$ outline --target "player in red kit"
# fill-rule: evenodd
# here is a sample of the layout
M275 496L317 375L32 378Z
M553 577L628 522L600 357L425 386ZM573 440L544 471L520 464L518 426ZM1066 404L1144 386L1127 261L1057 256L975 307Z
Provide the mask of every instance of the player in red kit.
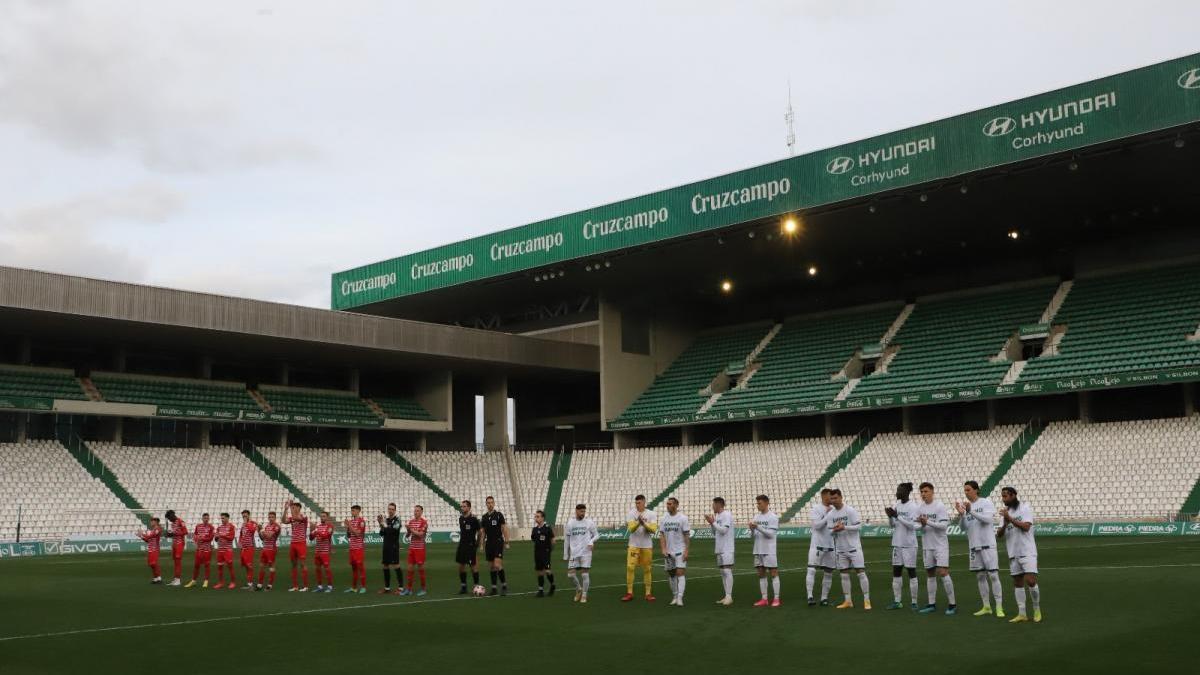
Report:
M361 506L355 504L351 509L351 518L344 521L348 536L349 555L352 577L351 587L344 592L350 593L367 593L367 587L364 558L364 540L366 528L366 520L361 516L362 512Z
M309 519L301 511L301 504L288 500L284 506L284 524L291 526L291 542L289 552L289 557L291 564L292 585L288 592L307 592L308 574L306 565L307 547L307 538L309 527ZM297 580L298 568L303 578L303 587L298 586Z
M233 544L237 534L237 527L231 522L229 513L220 513L220 523L216 529L218 577L218 581L214 588L218 589L225 588L232 590L236 587L233 558ZM227 569L229 576L229 582L227 586L222 585L223 576L222 572Z
M255 549L255 535L259 529L258 524L251 519L250 510L243 510L241 514L242 522L239 532L240 562L245 574L246 580L245 590L254 590L254 572L253 568Z
M204 566L205 574L203 588L208 588L211 573L212 542L215 535L215 528L210 522L210 516L207 512L202 515L202 522L195 526L192 535L196 548L194 555L194 567L192 579L184 588L192 588L196 584L200 567Z
M314 565L316 574L317 586L315 592L333 592L333 577L330 565L331 545L334 528L329 516L328 512L322 511L320 515L320 523L314 526L308 537L315 542ZM328 584L323 586L322 576L323 571Z
M158 517L152 517L150 521L148 530L139 533L139 537L146 542L147 550L147 564L151 570L152 576L151 584L162 584L161 570L159 564L159 559L160 543L163 532Z
M275 564L278 540L282 528L276 519L277 513L271 510L268 514L268 522L262 526L259 532L259 536L262 542L262 549L260 553L259 575L257 590L263 590L263 586L265 571L269 567L270 576L265 590L272 590L275 577Z
M415 576L414 567L419 571L420 579L420 589L416 594L423 597L426 593L426 574L425 570L426 552L426 538L428 531L428 521L423 518L423 509L422 505L415 505L413 516L406 525L406 529L409 539L409 546L407 555L408 571L408 592L412 594Z
M164 514L169 526L166 535L172 540L173 580L169 585L179 587L181 582L182 559L188 532L187 526L182 519L177 517L173 510L169 510Z

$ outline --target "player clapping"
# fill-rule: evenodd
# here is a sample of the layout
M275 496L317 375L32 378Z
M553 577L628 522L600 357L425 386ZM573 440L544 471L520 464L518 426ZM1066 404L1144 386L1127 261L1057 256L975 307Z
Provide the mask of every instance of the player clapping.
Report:
M916 535L918 507L914 501L910 499L914 485L910 482L898 484L895 495L897 500L892 507L884 509L893 530L892 537L893 603L886 608L892 610L902 609L902 574L907 570L910 600L912 609L917 609L918 584L916 571L917 543Z
M168 585L177 587L181 585L182 558L188 533L188 529L185 522L175 514L174 510L168 510L164 515L169 525L167 535L172 541L173 581Z
M221 512L220 517L221 521L216 530L217 548L218 582L214 588L218 589L225 588L232 589L236 588L233 561L233 554L232 550L237 528L230 520L230 514ZM228 586L223 586L223 573L227 569L229 576Z
M288 592L307 592L308 574L306 563L309 522L308 518L302 513L300 504L287 499L284 504L284 524L291 526L291 541L289 551L291 566L292 585ZM298 571L303 577L303 586L298 586Z
M255 535L259 529L258 524L251 519L251 514L248 509L241 512L242 523L239 533L240 561L245 574L246 580L245 590L254 590L254 571Z
M753 551L754 563L759 580L761 599L753 605L757 607L781 607L780 580L778 576L777 545L777 537L779 526L779 518L770 508L769 498L765 495L757 495L756 504L759 511L748 524L753 540ZM774 601L768 601L768 574L774 595Z
M817 569L823 570L820 605L828 607L828 598L832 583L835 561L833 535L830 529L832 525L827 517L832 510L830 503L831 488L823 488L820 492L820 503L814 506L810 513L811 531L808 564L806 577L807 602L810 607L817 604L814 594Z
M205 576L202 588L208 588L211 570L212 543L215 532L208 513L203 513L202 522L196 525L191 536L195 545L193 577L184 588L191 588L195 586L199 573L200 567L204 566Z
M666 500L667 515L660 519L660 548L664 558L664 565L672 595L671 606L683 606L683 599L686 586L686 571L690 545L690 524L686 515L678 511L678 501L674 496Z
M995 604L994 614L1001 619L1005 616L1002 601L1002 591L998 570L998 559L994 526L995 507L990 500L979 496L979 484L973 480L964 482L964 492L967 502L956 502L955 507L961 518L962 526L967 534L970 558L969 569L976 573L978 588L983 606L973 616L984 616L993 614L991 599ZM989 581L991 586L991 597L989 597Z
M829 515L834 541L836 564L840 573L841 587L845 599L836 609L846 609L853 608L852 589L849 571L852 570L856 573L863 596L863 610L871 610L869 583L865 570L865 563L860 541L861 517L855 508L845 503L841 489L833 489L830 495L832 510Z
M733 604L732 595L735 533L733 516L725 507L725 501L723 497L717 497L712 500L712 514L706 514L705 519L710 525L714 532L714 549L716 560L716 564L720 572L724 593L724 597L716 603L727 607Z
M332 593L333 589L333 576L330 563L332 537L334 532L334 527L328 512L322 511L320 515L320 522L313 525L308 538L315 542L314 564L317 583L316 592ZM322 571L328 583L323 586Z
M594 521L586 517L586 505L579 503L575 509L575 517L565 526L564 547L564 558L568 563L568 571L576 591L574 601L587 604L590 584L590 570L595 542L600 538Z
M268 513L268 522L262 526L259 535L262 545L260 554L258 583L256 589L260 591L264 588L264 573L268 566L270 575L265 586L266 590L272 590L276 572L275 565L278 541L282 528L276 519L277 513L272 511Z
M158 517L152 517L149 523L149 529L141 532L137 535L146 543L147 549L147 562L152 574L151 584L162 584L161 570L159 566L159 559L160 543L163 532Z
M956 602L953 581L949 573L949 545L947 532L950 520L948 510L942 502L934 499L934 486L928 481L920 484L921 503L918 508L918 528L923 530L922 541L922 549L923 561L927 576L927 590L928 604L918 612L928 614L936 611L937 578L940 579L947 596L948 606L946 615L956 615Z
M361 516L362 510L360 505L353 505L351 509L351 518L347 519L343 523L347 530L349 563L350 563L352 577L351 586L344 592L351 593L366 593L367 587L364 557L364 542L366 527L366 520Z
M1017 623L1029 621L1026 611L1026 592L1028 592L1028 600L1032 605L1032 620L1039 624L1043 618L1040 609L1040 587L1038 583L1037 550L1034 535L1034 515L1030 506L1018 499L1016 488L1004 487L1001 492L1004 507L1000 511L1002 521L1001 530L1004 535L1006 547L1010 562L1010 573L1013 580L1018 614L1009 623Z
M406 529L409 539L409 545L407 557L409 579L408 580L407 594L413 593L416 574L420 575L420 588L416 593L417 597L426 595L426 573L425 569L426 557L426 539L429 528L429 523L423 516L423 509L422 505L415 505L413 515L406 525Z

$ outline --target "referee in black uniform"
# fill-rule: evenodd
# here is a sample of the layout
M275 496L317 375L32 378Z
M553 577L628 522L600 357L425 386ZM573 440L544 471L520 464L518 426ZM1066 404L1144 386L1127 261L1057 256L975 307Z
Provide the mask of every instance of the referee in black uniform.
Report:
M403 573L400 563L400 546L402 530L400 519L397 515L397 505L389 502L386 519L383 515L376 516L380 528L379 533L382 538L382 563L385 586L379 593L386 594L391 591L391 571L395 570L397 577L397 588L394 594L401 595L406 594L403 577Z
M501 595L507 595L507 585L506 576L503 566L504 551L509 547L509 540L507 527L504 514L495 509L495 498L489 495L485 501L487 510L482 519L485 557L489 565L491 584L491 595L497 595L497 579L501 584Z
M464 499L461 503L461 514L459 518L459 541L456 553L460 582L460 589L459 594L467 594L466 572L467 566L471 569L474 585L479 585L480 580L477 561L481 523L479 519L471 513L471 502Z
M553 595L555 591L554 575L551 569L551 558L554 542L554 533L552 528L546 523L544 511L538 509L535 513L535 525L533 529L531 538L534 545L534 564L538 579L538 590L536 596ZM550 585L548 593L543 589L547 579Z

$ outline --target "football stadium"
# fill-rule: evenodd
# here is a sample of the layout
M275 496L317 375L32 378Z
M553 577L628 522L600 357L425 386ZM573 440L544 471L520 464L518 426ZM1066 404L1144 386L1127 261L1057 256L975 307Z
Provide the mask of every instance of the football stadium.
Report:
M606 672L633 667L689 672L837 670L1185 672L1197 661L1187 637L1200 628L1200 194L1200 55L1192 55L908 128L339 272L331 276L328 310L4 267L0 279L0 672L460 670Z

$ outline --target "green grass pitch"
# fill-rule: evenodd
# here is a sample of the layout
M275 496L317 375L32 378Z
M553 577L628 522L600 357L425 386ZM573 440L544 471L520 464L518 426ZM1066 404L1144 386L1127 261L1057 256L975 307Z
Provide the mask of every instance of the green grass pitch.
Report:
M0 563L0 673L283 673L403 672L562 673L668 672L678 674L804 671L958 673L1195 673L1200 629L1200 539L1041 538L1044 623L1009 625L1004 619L971 617L980 604L973 575L967 573L964 542L953 542L951 561L961 612L953 617L883 610L892 599L887 541L866 541L874 611L806 607L804 585L807 541L780 542L783 608L751 608L758 594L746 542L739 542L734 607L714 605L721 592L709 542L696 542L684 608L671 608L660 563L654 568L658 603L623 603L624 544L600 542L594 563L591 600L586 606L572 603L571 584L560 562L555 565L560 592L552 598L535 598L530 545L517 543L507 555L511 596L479 599L459 596L451 546L431 546L429 554L430 595L419 599L374 595L381 581L377 550L367 551L371 595L342 595L349 573L345 550L334 552L338 592L320 595L287 593L289 563L280 566L276 591L268 593L151 587L141 556L121 555L6 560ZM1009 579L1005 576L1005 609L1016 611ZM835 579L831 599L841 599Z

